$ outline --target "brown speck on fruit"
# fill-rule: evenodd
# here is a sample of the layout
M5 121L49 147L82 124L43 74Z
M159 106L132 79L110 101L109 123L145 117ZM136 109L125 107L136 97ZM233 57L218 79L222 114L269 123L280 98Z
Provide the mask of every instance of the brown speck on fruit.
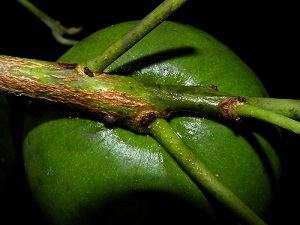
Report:
M88 67L84 67L84 72L87 76L92 77L94 77L94 73L91 71L90 70Z
M218 89L216 85L210 84L209 87L210 88L214 90L218 91Z
M68 63L58 62L57 64L63 68L66 69L75 69L77 65L76 63Z
M236 122L240 120L240 118L238 115L236 110L237 106L244 104L246 101L246 99L242 97L228 97L219 104L218 109L222 116L223 116L226 118L230 118L235 120Z

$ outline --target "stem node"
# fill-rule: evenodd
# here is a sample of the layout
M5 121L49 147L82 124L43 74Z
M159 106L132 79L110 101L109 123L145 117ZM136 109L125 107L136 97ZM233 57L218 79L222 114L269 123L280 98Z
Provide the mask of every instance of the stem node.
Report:
M236 108L240 105L241 105L245 104L246 100L245 98L239 96L237 97L233 97L231 96L219 103L218 108L218 109L222 116L226 118L230 118L237 122L238 121L240 120L240 116L238 115L237 110Z

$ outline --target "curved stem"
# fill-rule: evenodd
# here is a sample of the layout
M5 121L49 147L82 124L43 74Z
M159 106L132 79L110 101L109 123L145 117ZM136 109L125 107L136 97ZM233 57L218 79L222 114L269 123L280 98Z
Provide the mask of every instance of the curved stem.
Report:
M65 34L72 35L77 33L81 31L82 27L75 27L67 28L63 26L57 21L52 18L38 8L27 0L16 0L20 3L43 22L51 29L53 37L60 43L66 45L74 45L79 41L62 37Z
M108 66L120 56L123 54L135 44L156 27L168 17L185 3L188 1L186 0L166 0L162 3L130 30L126 34L105 50L101 53L95 57L85 62L87 67L93 72L101 73Z
M236 109L239 116L244 117L249 117L265 121L266 122L276 125L283 128L294 132L300 135L300 122L274 112L267 110L251 105L247 104L242 104L244 105L238 105Z
M174 132L165 119L161 119L159 118L150 124L149 129L151 134L165 149L185 171L194 181L194 182L210 194L217 201L226 208L240 220L243 224L260 225L265 225L265 222L259 217L246 205L230 190L217 178L197 156L189 149L178 135L174 133Z

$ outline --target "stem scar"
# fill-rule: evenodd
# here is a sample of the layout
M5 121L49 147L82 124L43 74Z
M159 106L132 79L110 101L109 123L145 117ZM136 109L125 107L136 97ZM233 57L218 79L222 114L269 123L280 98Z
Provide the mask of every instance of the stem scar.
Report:
M87 76L92 77L94 77L94 73L87 67L84 67L84 72Z
M229 97L224 100L218 105L218 109L222 116L226 117L224 118L230 118L235 120L236 122L240 120L240 118L236 110L236 108L240 105L241 105L245 104L246 100L245 98L239 96L237 97Z

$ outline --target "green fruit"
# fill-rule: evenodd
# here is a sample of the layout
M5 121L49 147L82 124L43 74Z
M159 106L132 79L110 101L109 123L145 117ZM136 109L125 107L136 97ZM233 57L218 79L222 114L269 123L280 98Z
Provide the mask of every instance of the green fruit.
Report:
M8 99L4 96L0 94L0 198L2 194L2 190L5 184L7 177L15 163L16 152L15 151L13 144L12 134L11 127L11 111Z
M45 106L33 102L26 117L24 137L24 158L26 171L30 187L39 206L52 224L89 224L96 221L105 224L147 224L174 223L182 219L188 222L209 220L207 224L228 222L232 219L226 211L202 191L151 136L138 134L117 126L109 126L96 119L58 108ZM164 84L217 86L220 91L241 95L262 96L268 95L263 85L250 68L226 46L208 34L188 25L165 21L111 65L105 72L132 76L140 81ZM186 113L173 116L168 123L182 138L187 145L201 158L218 178L259 215L263 215L269 205L280 176L280 161L275 148L280 140L279 132L273 127L261 122L246 121L237 124L232 121L199 114ZM77 62L91 58L110 45L134 25L136 21L119 24L103 29L87 37L64 54L58 61L65 62Z

